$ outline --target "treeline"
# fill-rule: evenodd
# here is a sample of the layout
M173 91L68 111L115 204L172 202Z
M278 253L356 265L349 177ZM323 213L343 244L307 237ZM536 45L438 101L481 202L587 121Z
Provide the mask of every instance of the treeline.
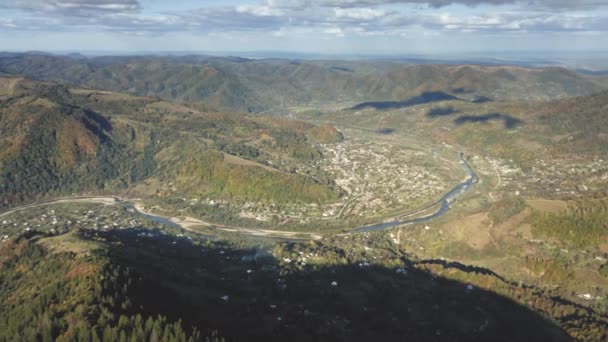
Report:
M608 107L608 92L603 92L590 96L573 98L560 101L556 101L542 109L542 114L539 118L539 122L553 131L556 135L561 134L567 134L568 136L552 146L552 152L557 153L596 154L608 154L608 140L605 132L608 125L608 118L605 114Z

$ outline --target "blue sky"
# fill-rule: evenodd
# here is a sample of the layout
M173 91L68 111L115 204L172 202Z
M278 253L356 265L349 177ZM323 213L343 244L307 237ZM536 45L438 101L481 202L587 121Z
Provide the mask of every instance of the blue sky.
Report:
M402 53L445 54L481 51L518 51L551 50L574 51L608 50L608 0L312 0L232 0L222 1L200 0L0 0L0 50L18 51L31 50L62 51L68 50L99 51L285 51L332 54L397 54Z

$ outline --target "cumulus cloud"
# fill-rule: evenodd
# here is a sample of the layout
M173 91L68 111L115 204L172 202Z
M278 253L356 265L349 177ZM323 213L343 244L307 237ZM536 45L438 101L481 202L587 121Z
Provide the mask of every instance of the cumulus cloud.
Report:
M608 31L608 18L589 15L574 15L566 13L556 13L552 14L515 12L503 13L493 13L478 15L456 15L445 12L446 13L418 15L404 14L395 16L383 22L382 29L388 31L406 27L415 26L421 27L430 31L441 32L484 32L488 33L515 32L572 32L595 31Z
M424 24L430 27L451 30L474 31L526 31L549 32L572 31L581 31L608 30L608 19L590 16L559 14L550 15L542 14L502 13L479 16L455 16L447 14L429 17Z
M71 16L90 16L101 15L110 13L129 12L135 12L141 9L140 3L136 0L16 0L10 1L10 0L3 5L3 7L35 12L58 15Z
M275 7L267 5L240 5L235 7L238 13L243 13L250 14L256 16L280 16L286 13L280 8Z
M0 18L0 27L7 28L16 28L17 26L14 21L13 19L7 18Z
M265 31L276 37L284 36L287 28L303 28L333 36L391 34L409 28L420 28L430 32L476 31L493 32L533 31L544 32L555 32L608 31L608 18L595 13L588 9L606 5L608 0L396 0L264 0L257 3L226 6L211 6L159 13L143 12L141 3L136 0L10 0L0 6L14 10L20 10L30 15L15 19L0 19L0 29L11 29L70 30L85 28L130 32L151 32L156 33L181 31L200 32ZM458 4L470 6L516 4L529 11L517 10L518 6L512 6L510 12L486 10L486 7L467 12L450 13L450 4ZM396 3L425 5L427 7L414 12L399 10L399 6L385 7ZM585 9L580 12L563 11L566 8Z
M367 8L350 8L346 9L340 8L334 8L335 18L342 19L369 20L372 20L384 17L388 14L385 11L377 9Z
M471 6L488 5L522 4L528 6L536 6L548 9L552 8L557 9L589 9L608 5L608 0L267 0L266 3L274 7L293 8L300 8L304 6L321 6L330 7L349 8L377 6L392 4L415 4L426 5L433 8L438 8L456 4Z
M341 28L337 27L333 27L323 30L323 32L327 34L334 35L337 37L344 37L345 35L344 31Z

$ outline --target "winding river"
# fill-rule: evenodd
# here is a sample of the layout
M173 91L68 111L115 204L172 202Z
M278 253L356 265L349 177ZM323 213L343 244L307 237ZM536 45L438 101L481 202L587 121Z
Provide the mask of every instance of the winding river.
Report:
M402 219L398 217L391 220L380 223L368 225L350 230L349 233L359 233L377 231L388 229L402 225L408 225L420 223L432 220L446 213L450 208L450 204L458 197L469 191L474 184L478 182L479 178L464 159L463 153L460 153L460 165L467 173L467 178L439 199L425 208L420 210L420 212L439 204L439 208L434 212L430 214L409 219ZM173 227L191 231L191 228L169 217L157 215L139 210L134 203L126 199L121 199L117 197L103 197L91 196L89 197L77 197L60 199L41 203L36 203L15 208L0 214L0 217L5 216L17 211L44 205L57 203L76 202L90 202L101 203L107 205L120 203L132 209L141 215L157 223ZM216 226L219 230L230 231L238 234L255 236L265 238L270 238L290 240L313 239L322 239L321 235L316 233L296 232L244 228L236 227L228 227Z
M431 206L438 204L441 204L438 210L428 215L405 220L395 219L382 223L369 225L353 229L351 232L356 233L378 231L395 227L401 225L410 225L429 221L438 217L446 213L449 209L451 204L455 199L468 191L480 179L468 164L464 158L463 153L460 153L460 164L467 173L468 175L464 181L456 186L433 204Z
M402 220L398 218L380 223L364 226L350 230L350 233L359 233L377 231L388 229L398 226L416 224L426 222L434 219L444 214L450 209L450 205L456 198L461 196L465 193L470 190L472 186L478 182L479 178L466 161L462 152L460 154L460 165L467 173L467 178L435 202L429 206L440 204L439 208L433 213L423 216L410 219ZM176 227L182 227L168 218L138 211L142 215L149 219L158 223L165 224Z

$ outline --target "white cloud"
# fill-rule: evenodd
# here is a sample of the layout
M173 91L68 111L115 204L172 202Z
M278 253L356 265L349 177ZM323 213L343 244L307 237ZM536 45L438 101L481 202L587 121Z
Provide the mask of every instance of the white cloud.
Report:
M399 35L407 28L420 28L427 32L440 32L445 31L503 33L523 31L548 32L567 32L608 31L608 16L591 11L575 12L547 10L547 7L564 8L568 6L583 8L605 5L608 0L556 0L552 1L530 0L521 1L503 0L267 0L254 4L246 4L231 6L213 6L163 13L143 12L141 4L136 0L16 0L0 4L0 16L2 7L21 11L26 14L14 19L0 19L0 28L18 30L66 31L75 30L105 30L119 32L146 33L190 32L194 33L264 31L270 36L281 37L301 28L339 37L349 35L362 36ZM455 3L469 5L514 3L527 4L534 11L522 11L516 8L508 12L493 11L491 7L478 8L474 10L453 12L451 7L435 8ZM394 6L389 9L381 6L394 3L408 3L425 4L431 6L412 13Z
M136 0L10 0L5 2L1 7L17 9L48 14L68 16L102 15L107 13L126 12L135 12L141 9L140 3Z
M330 28L324 29L323 32L327 34L333 35L337 37L344 37L345 35L345 33L341 28L337 27L332 27Z
M0 27L9 28L16 28L17 26L14 22L14 20L9 18L0 18Z
M451 30L495 31L517 31L521 30L545 32L573 31L592 30L608 30L608 18L602 18L589 15L549 14L528 14L517 12L513 13L502 13L488 14L480 16L457 16L446 13L438 15L421 18L421 23L428 27L441 28Z
M349 8L345 9L341 8L334 8L335 18L341 19L345 18L346 19L352 19L361 20L365 21L372 20L384 17L387 13L384 11L379 9L365 8Z
M280 16L286 14L282 9L270 6L264 5L240 5L236 7L236 12L241 13L250 14L256 16Z
M534 6L546 9L590 9L604 6L608 6L608 0L268 0L265 2L271 6L289 8L301 8L304 6L318 6L348 8L369 7L386 5L391 4L416 4L425 5L434 8L439 8L455 4L471 6L488 5L495 5L518 4L525 6Z

